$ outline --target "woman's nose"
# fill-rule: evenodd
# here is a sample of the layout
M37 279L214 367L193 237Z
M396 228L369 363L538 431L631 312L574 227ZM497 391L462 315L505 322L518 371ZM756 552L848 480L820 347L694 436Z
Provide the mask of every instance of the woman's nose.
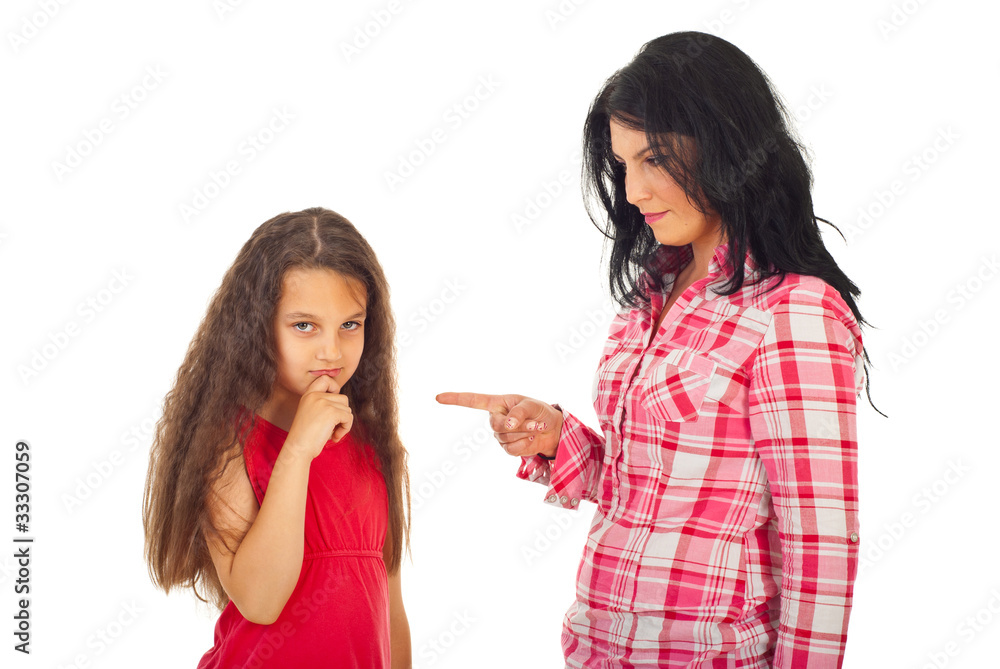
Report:
M649 198L650 194L644 180L626 173L625 178L625 192L627 201L633 205L638 206L640 202Z

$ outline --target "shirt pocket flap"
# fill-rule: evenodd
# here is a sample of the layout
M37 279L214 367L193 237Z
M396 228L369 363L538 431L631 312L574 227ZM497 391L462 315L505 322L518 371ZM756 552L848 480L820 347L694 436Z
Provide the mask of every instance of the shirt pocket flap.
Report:
M675 349L670 351L653 368L645 381L640 393L639 399L645 409L652 415L662 420L674 422L695 420L715 374L717 365L713 360L686 349Z

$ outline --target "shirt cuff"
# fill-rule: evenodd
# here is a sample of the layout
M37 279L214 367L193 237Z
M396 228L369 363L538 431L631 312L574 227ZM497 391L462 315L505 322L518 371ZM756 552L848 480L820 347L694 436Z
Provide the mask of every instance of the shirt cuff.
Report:
M586 437L587 431L585 426L570 413L561 408L558 404L553 404L563 415L563 423L555 459L550 461L537 455L523 456L517 472L517 477L549 486L543 501L567 509L576 509L584 495L586 472L570 473L574 469L572 462L589 461L589 453L580 453L583 448L590 449Z

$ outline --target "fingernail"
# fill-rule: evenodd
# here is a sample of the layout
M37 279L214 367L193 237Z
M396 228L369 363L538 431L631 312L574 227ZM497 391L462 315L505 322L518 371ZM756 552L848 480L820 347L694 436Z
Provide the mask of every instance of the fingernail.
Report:
M536 426L538 430L543 430L546 428L546 424L547 423L544 422L540 423Z
M508 418L506 422L505 423L505 427L508 429L513 429L516 425L516 421L512 418Z
M525 425L525 430L529 431L535 429L536 423L533 421L528 421Z
M534 435L533 435L529 437L529 441L533 441L534 437Z

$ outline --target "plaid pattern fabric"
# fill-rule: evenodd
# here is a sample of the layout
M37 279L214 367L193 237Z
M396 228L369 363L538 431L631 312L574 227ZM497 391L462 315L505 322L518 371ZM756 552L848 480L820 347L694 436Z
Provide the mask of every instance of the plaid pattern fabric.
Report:
M864 386L861 333L854 316L835 289L815 277L791 274L771 293L752 285L757 268L748 254L744 268L747 281L742 290L726 298L711 291L729 279L725 245L717 247L707 277L688 288L669 311L651 345L650 331L665 301L665 292L651 291L652 305L616 316L595 376L594 403L601 431L592 430L566 410L556 460L549 462L537 456L523 458L516 476L548 486L544 501L571 509L587 499L597 505L578 572L576 599L564 617L562 643L568 667L841 667L858 558L856 398ZM659 247L654 267L669 294L674 276L692 257L691 247ZM651 288L649 274L641 278Z

